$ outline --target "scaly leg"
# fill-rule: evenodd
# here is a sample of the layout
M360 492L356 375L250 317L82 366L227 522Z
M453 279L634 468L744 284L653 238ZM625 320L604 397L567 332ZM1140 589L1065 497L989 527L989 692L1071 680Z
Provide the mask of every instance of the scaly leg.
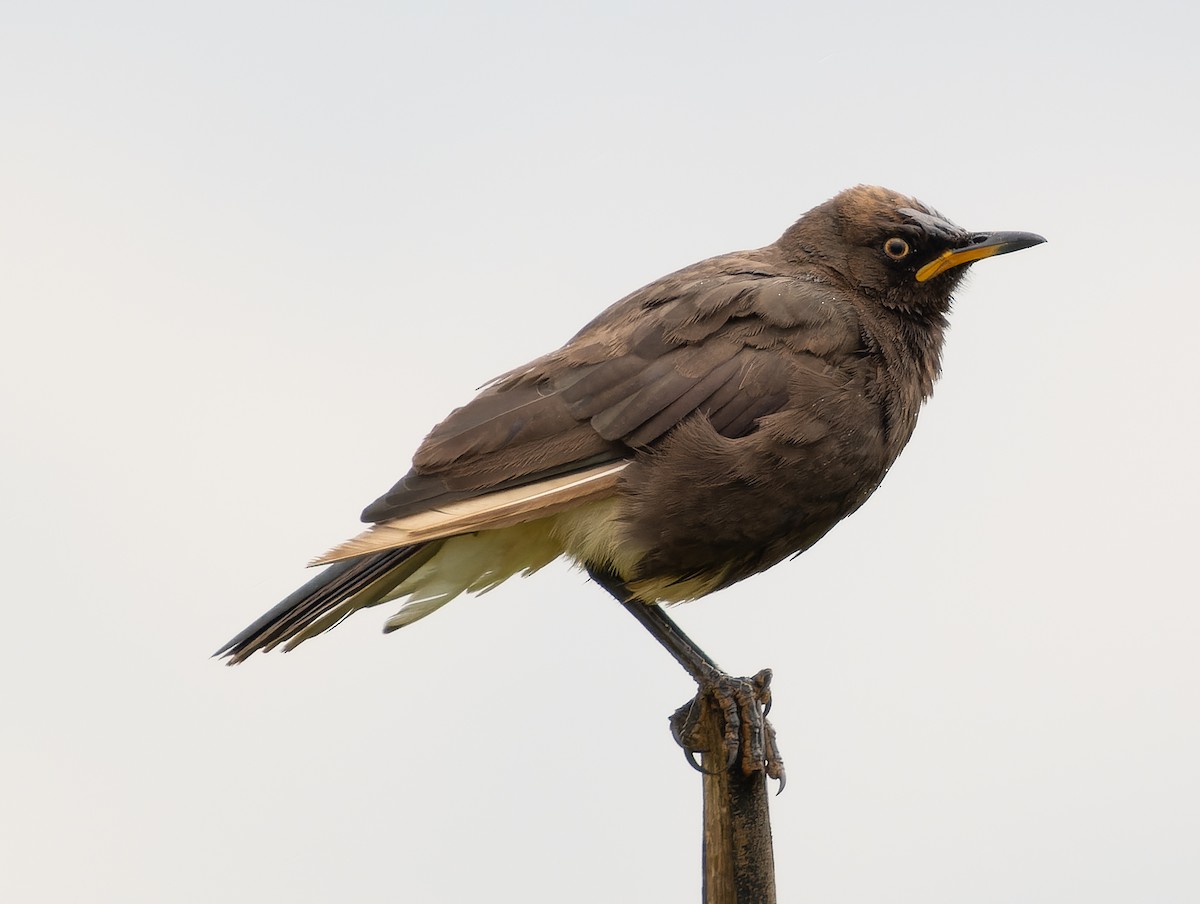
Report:
M698 695L678 710L671 718L672 733L694 767L700 769L694 755L703 750L698 746L699 728L706 707L715 706L723 713L726 757L725 768L731 768L740 758L742 771L747 775L763 769L769 777L779 779L781 791L785 781L784 767L775 739L775 733L766 717L771 705L770 683L772 671L764 669L751 678L735 678L726 673L682 631L660 606L634 600L626 586L616 576L596 570L591 572L592 578L618 600L681 665L698 684Z

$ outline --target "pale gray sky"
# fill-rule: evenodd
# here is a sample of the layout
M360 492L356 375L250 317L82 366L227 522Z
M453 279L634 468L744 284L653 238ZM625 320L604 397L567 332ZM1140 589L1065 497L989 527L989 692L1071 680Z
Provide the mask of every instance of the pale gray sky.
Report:
M1196 234L1200 14L1183 2L1118 5L852 3L815 11L798 4L421 4L0 2L0 488L6 607L0 790L0 899L7 901L697 901L700 784L669 737L665 717L692 692L684 675L602 591L559 565L383 638L384 610L363 613L300 651L225 670L207 654L305 578L304 561L357 529L357 512L402 473L425 430L488 378L560 343L604 306L655 277L711 254L768 243L804 211L852 183L876 182L920 197L967 227L1039 231L1050 244L977 266L956 307L943 380L902 460L865 508L800 559L677 612L682 624L731 672L776 669L774 720L789 769L788 791L772 802L780 900L822 902L1193 902L1200 897L1200 617L1195 572L1200 254Z

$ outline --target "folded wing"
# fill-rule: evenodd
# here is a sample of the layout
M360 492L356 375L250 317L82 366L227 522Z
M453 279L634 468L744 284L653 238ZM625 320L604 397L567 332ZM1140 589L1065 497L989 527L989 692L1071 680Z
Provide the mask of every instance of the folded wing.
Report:
M619 494L622 473L688 418L706 417L720 434L733 439L754 432L758 420L787 406L798 372L809 374L825 353L859 342L857 327L830 301L828 288L812 281L774 275L746 257L713 258L665 278L616 303L557 351L501 377L434 428L415 454L411 471L362 513L375 526L316 561L336 562L229 642L219 651L233 662L283 643L288 649L331 627L356 610L401 597L411 600L388 628L410 623L464 591L481 592L513 574L534 570L563 551L528 533L505 540L505 530Z

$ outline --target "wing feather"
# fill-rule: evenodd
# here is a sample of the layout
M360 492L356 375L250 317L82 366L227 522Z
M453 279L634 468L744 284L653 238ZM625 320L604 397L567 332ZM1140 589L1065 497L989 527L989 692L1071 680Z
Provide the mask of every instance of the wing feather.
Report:
M616 487L619 474L629 463L624 461L501 491L480 495L377 524L313 560L311 565L323 565L380 551L476 531L502 528L548 516L610 495Z
M542 484L629 459L635 450L654 445L691 416L707 416L722 435L734 438L753 431L758 420L787 405L796 357L811 357L859 341L855 325L838 321L837 306L828 304L828 287L807 280L772 274L736 255L712 260L669 276L618 302L557 351L493 381L473 401L454 411L430 433L414 457L412 471L363 513L364 520L377 523L415 515L424 510L467 511L460 506L475 497L496 496L494 512L447 523L475 524L473 517L507 519L517 512L499 494L529 486L529 496L517 505L526 519L540 516L534 498L558 507L565 496L539 494Z

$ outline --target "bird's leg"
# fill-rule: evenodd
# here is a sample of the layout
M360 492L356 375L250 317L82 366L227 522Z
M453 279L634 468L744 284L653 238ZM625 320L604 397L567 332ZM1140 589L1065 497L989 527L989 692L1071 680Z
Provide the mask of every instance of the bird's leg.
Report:
M740 761L744 775L763 770L767 775L780 781L780 791L785 781L784 767L775 740L775 733L766 717L771 705L770 683L771 671L765 668L751 678L735 678L726 673L684 633L659 605L645 603L634 599L623 582L609 574L592 572L592 577L621 603L680 664L698 684L697 696L680 708L671 718L672 734L683 749L692 765L700 769L695 759L696 752L705 752L700 743L701 727L710 707L717 707L721 711L724 725L725 769Z

